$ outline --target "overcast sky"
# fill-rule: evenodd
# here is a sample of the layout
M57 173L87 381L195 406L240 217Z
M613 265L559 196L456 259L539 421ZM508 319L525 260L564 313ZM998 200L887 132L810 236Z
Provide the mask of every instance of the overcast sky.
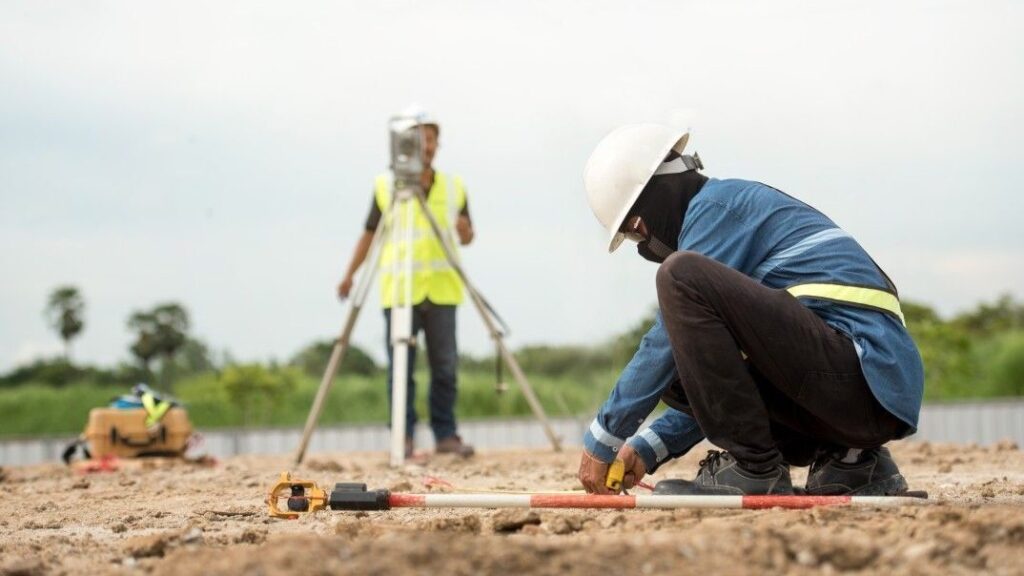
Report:
M459 172L466 179L478 239L462 253L470 275L512 326L511 345L598 342L627 328L655 305L654 268L628 247L609 257L604 234L586 205L581 176L586 157L602 135L623 122L688 123L709 176L761 180L817 206L855 236L895 280L903 295L950 314L1024 287L1024 173L1019 155L1024 149L1024 4L1007 2L412 2L0 2L0 371L61 347L41 315L50 289L67 282L81 288L87 302L86 329L73 346L76 359L104 364L128 358L125 319L134 310L173 299L190 309L197 337L244 360L286 359L313 339L336 336L346 309L333 297L368 209L373 176L387 166L386 118L415 101L433 112L443 123L438 169ZM492 346L471 306L460 309L460 346L471 353L487 353ZM383 325L374 297L355 333L355 341L381 358Z

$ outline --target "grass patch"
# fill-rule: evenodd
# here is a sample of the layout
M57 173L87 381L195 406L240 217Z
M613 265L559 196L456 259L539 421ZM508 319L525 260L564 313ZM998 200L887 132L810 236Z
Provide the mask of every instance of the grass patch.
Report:
M105 406L115 397L130 391L124 386L74 383L59 388L44 384L29 383L0 390L0 410L5 416L0 422L0 437L75 434L84 430L90 408ZM233 401L219 376L212 371L181 380L174 386L174 394L185 403L195 427L205 429L232 427L303 426L319 384L317 379L301 374L293 374L293 387L288 394L263 407L246 409ZM338 379L332 387L320 419L321 424L385 422L389 419L385 376L382 372L374 375L347 375ZM556 377L539 376L529 379L547 413L552 417L591 413L601 404L614 384L615 374L609 372ZM508 379L508 392L495 393L494 372L473 370L460 373L456 414L461 418L521 417L532 413L515 380ZM417 410L422 420L427 420L428 371L424 368L416 373Z
M112 399L129 390L121 386L96 385L82 382L59 388L48 385L31 383L0 390L0 413L3 417L0 421L0 436L20 436L58 434L77 434L83 430L87 422L89 408L108 405Z

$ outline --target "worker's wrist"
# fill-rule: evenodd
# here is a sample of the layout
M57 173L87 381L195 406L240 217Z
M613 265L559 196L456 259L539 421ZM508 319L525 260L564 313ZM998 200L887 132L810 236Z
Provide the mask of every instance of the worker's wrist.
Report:
M617 457L618 452L624 444L624 440L618 438L606 431L595 419L585 434L583 440L585 449L595 458L606 463L612 463Z
M647 442L641 438L634 436L628 440L627 444L631 447L644 464L645 472L649 474L655 470L659 463L655 452Z

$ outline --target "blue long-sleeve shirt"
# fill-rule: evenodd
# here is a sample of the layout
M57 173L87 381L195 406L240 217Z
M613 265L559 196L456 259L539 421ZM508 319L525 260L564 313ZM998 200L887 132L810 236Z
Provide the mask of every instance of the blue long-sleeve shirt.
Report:
M709 179L687 207L676 248L703 254L741 272L768 287L782 289L797 284L819 282L887 288L888 281L864 249L852 237L819 211L767 185L750 181ZM684 454L704 437L698 425L688 414L670 408L649 427L636 433L676 376L671 347L659 314L585 435L585 448L600 460L610 463L627 440L644 461L649 473L666 460ZM924 371L917 348L902 323L891 314L821 299L804 298L800 301L831 326L852 339L869 387L882 406L910 426L909 434L916 430L923 391Z

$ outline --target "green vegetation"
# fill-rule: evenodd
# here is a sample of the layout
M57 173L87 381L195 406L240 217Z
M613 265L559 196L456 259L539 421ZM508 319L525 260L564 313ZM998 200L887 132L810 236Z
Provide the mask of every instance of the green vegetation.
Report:
M213 385L213 390L207 390L205 395L210 395L221 404L236 407L235 412L240 412L244 424L266 421L274 416L277 407L283 404L296 391L297 373L292 370L267 369L257 363L227 366ZM216 396L216 391L224 391L220 398Z
M86 383L78 383L59 388L43 384L25 384L0 390L0 414L5 415L0 422L0 435L77 434L84 429L90 408L107 405L114 397L128 391L126 387Z
M293 368L270 368L249 364L230 367L218 374L210 372L186 378L176 383L173 393L186 404L193 423L200 428L255 426L301 426L304 422L319 383L319 378L310 377ZM0 390L0 413L7 415L0 423L0 436L23 436L53 434L77 434L84 428L90 408L107 405L114 397L129 392L126 386L75 384L59 388L44 384L24 384ZM388 419L384 375L382 371L370 376L354 374L340 377L329 394L320 424L384 422ZM494 372L465 372L461 377L457 410L461 418L516 417L530 414L528 404L513 382L504 394L495 393ZM561 379L542 376L532 377L531 382L550 415L567 415L560 406L569 405L574 412L595 407L604 399L615 379L610 372L602 381ZM427 414L426 397L429 375L425 368L417 374L419 412L422 418ZM264 395L265 390L274 390L270 395Z
M984 302L974 310L960 314L949 320L944 320L928 307L919 304L907 303L903 305L909 329L920 349L925 367L926 377L925 400L1006 397L1024 395L1024 304L1018 303L1007 295L990 304Z
M161 368L158 379L161 385L167 385L175 377L174 362L176 355L189 341L187 334L190 323L188 312L179 304L171 302L158 305L148 311L136 311L128 318L127 327L136 333L136 338L129 351L138 359L146 373L151 373L150 364L155 357L161 358Z
M163 339L174 346L151 356L160 360L161 387L187 403L193 423L202 428L249 426L302 426L334 344L329 340L315 341L295 354L285 365L213 361L206 345L187 335L188 318L162 304L146 315L161 309L167 318L151 323L138 323L140 333L159 334L161 322L177 331L171 335L165 325ZM926 368L926 399L937 400L1024 395L1024 306L1007 296L946 320L926 305L904 302L909 329L920 347ZM139 365L125 364L109 369L75 365L64 359L37 361L0 376L0 435L75 434L83 428L90 408L105 405L116 396L127 392L133 383L154 379L147 360L138 355ZM516 355L550 415L590 414L601 404L652 321L652 314L624 334L593 346L525 346ZM320 420L325 424L387 421L388 417L384 369L355 345L347 353ZM529 407L506 367L502 370L509 390L501 395L495 391L495 358L462 357L457 411L462 418L529 416ZM425 416L429 374L421 351L416 378L419 413Z

